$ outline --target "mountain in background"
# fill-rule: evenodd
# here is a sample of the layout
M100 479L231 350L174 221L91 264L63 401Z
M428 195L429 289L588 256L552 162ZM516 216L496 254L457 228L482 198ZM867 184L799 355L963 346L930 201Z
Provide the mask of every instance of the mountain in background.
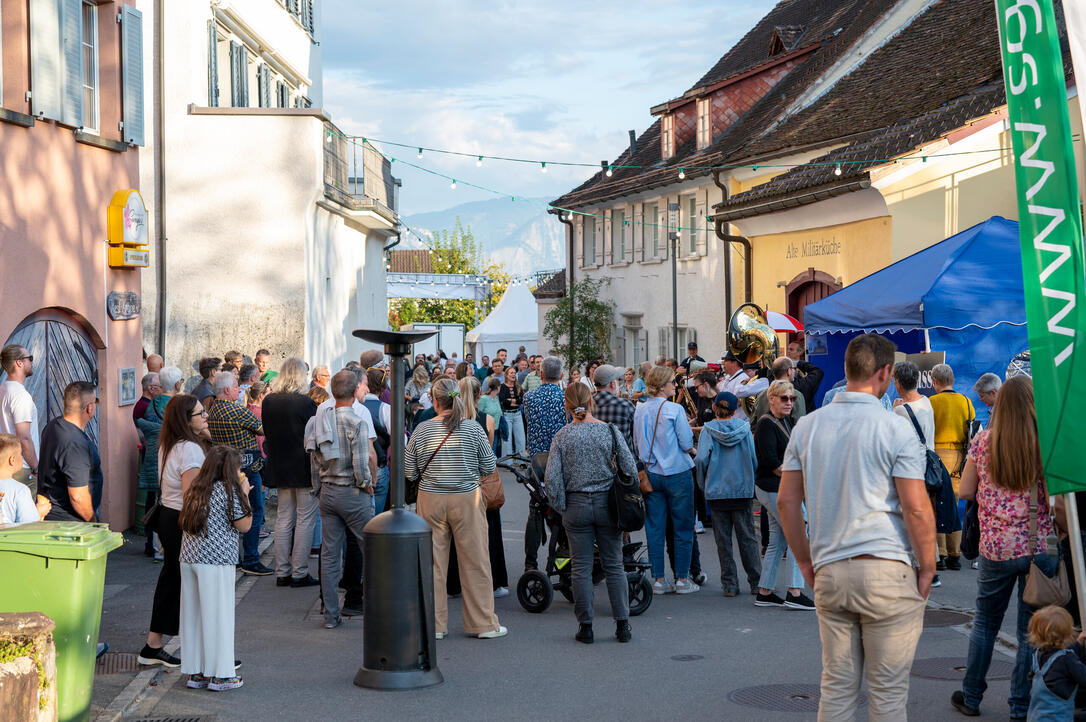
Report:
M513 201L507 198L465 203L445 210L414 214L403 218L404 224L421 235L429 236L436 231L453 229L458 217L463 225L470 228L478 245L485 257L503 265L510 274L527 275L541 271L565 267L566 243L565 227L554 215L546 213L546 205L550 199L528 199ZM401 249L422 249L427 247L409 231L402 234Z

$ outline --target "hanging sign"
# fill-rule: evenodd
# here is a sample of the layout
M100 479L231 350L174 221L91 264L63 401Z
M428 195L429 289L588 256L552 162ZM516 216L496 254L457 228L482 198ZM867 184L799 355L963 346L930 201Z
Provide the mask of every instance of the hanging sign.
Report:
M107 230L109 247L108 262L111 267L118 268L145 267L149 264L149 253L143 249L148 243L148 217L144 202L138 191L129 189L116 191L107 209Z
M1086 394L1085 366L1077 360L1086 354L1086 301L1082 229L1068 109L1065 76L1052 0L996 0L1011 138L1014 150L1024 285L1036 413L1042 461L1049 494L1062 494L1086 489L1086 479L1081 474L1081 442L1086 433L1086 419L1078 406Z

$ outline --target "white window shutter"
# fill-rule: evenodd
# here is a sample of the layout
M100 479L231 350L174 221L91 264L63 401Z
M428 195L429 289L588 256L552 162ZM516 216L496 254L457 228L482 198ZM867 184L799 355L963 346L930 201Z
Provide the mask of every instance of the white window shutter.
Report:
M219 107L219 90L217 60L218 60L218 33L214 22L209 22L208 45L208 99L209 107Z
M631 220L631 251L633 259L644 260L644 228L641 224L642 218L642 211L643 205L636 205Z
M60 7L57 0L30 0L31 107L34 116L61 119L61 87L62 77L60 59Z
M710 232L710 224L707 218L707 209L705 203L703 202L698 204L697 209L697 225L699 229L697 239L697 252L699 256L707 256L707 250L708 236Z
M659 329L659 354L662 355L667 356L668 351L669 327L665 326Z
M626 261L633 262L636 258L634 250L634 229L637 227L633 225L632 220L634 210L632 205L626 208L625 218L627 219L623 229L624 247L624 257Z
M126 143L141 146L145 144L145 115L143 69L143 43L142 12L126 5L121 5L121 46L123 89L123 138Z
M82 59L82 0L59 0L60 15L61 109L61 122L76 127L83 127L82 90L83 68Z
M574 225L574 246L576 250L576 267L584 268L585 263L585 251L584 244L585 240L584 227L584 220L583 217L581 223Z

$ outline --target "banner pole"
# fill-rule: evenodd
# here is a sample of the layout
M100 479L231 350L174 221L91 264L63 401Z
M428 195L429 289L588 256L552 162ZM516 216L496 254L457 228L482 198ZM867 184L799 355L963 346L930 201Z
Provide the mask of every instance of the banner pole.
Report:
M1073 569L1080 623L1080 627L1086 624L1086 594L1084 594L1084 582L1086 582L1086 566L1084 562L1082 540L1080 532L1080 525L1074 493L1066 493L1064 497Z

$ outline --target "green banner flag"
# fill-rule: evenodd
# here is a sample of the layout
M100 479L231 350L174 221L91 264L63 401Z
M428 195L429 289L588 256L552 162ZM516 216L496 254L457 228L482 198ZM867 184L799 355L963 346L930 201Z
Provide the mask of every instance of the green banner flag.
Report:
M1086 366L1076 362L1086 351L1086 277L1084 273L1082 225L1068 111L1066 84L1052 0L996 0L1011 136L1014 151L1026 306L1036 412L1042 459L1050 495L1086 489L1086 467L1083 463L1086 422L1080 403L1086 399Z

